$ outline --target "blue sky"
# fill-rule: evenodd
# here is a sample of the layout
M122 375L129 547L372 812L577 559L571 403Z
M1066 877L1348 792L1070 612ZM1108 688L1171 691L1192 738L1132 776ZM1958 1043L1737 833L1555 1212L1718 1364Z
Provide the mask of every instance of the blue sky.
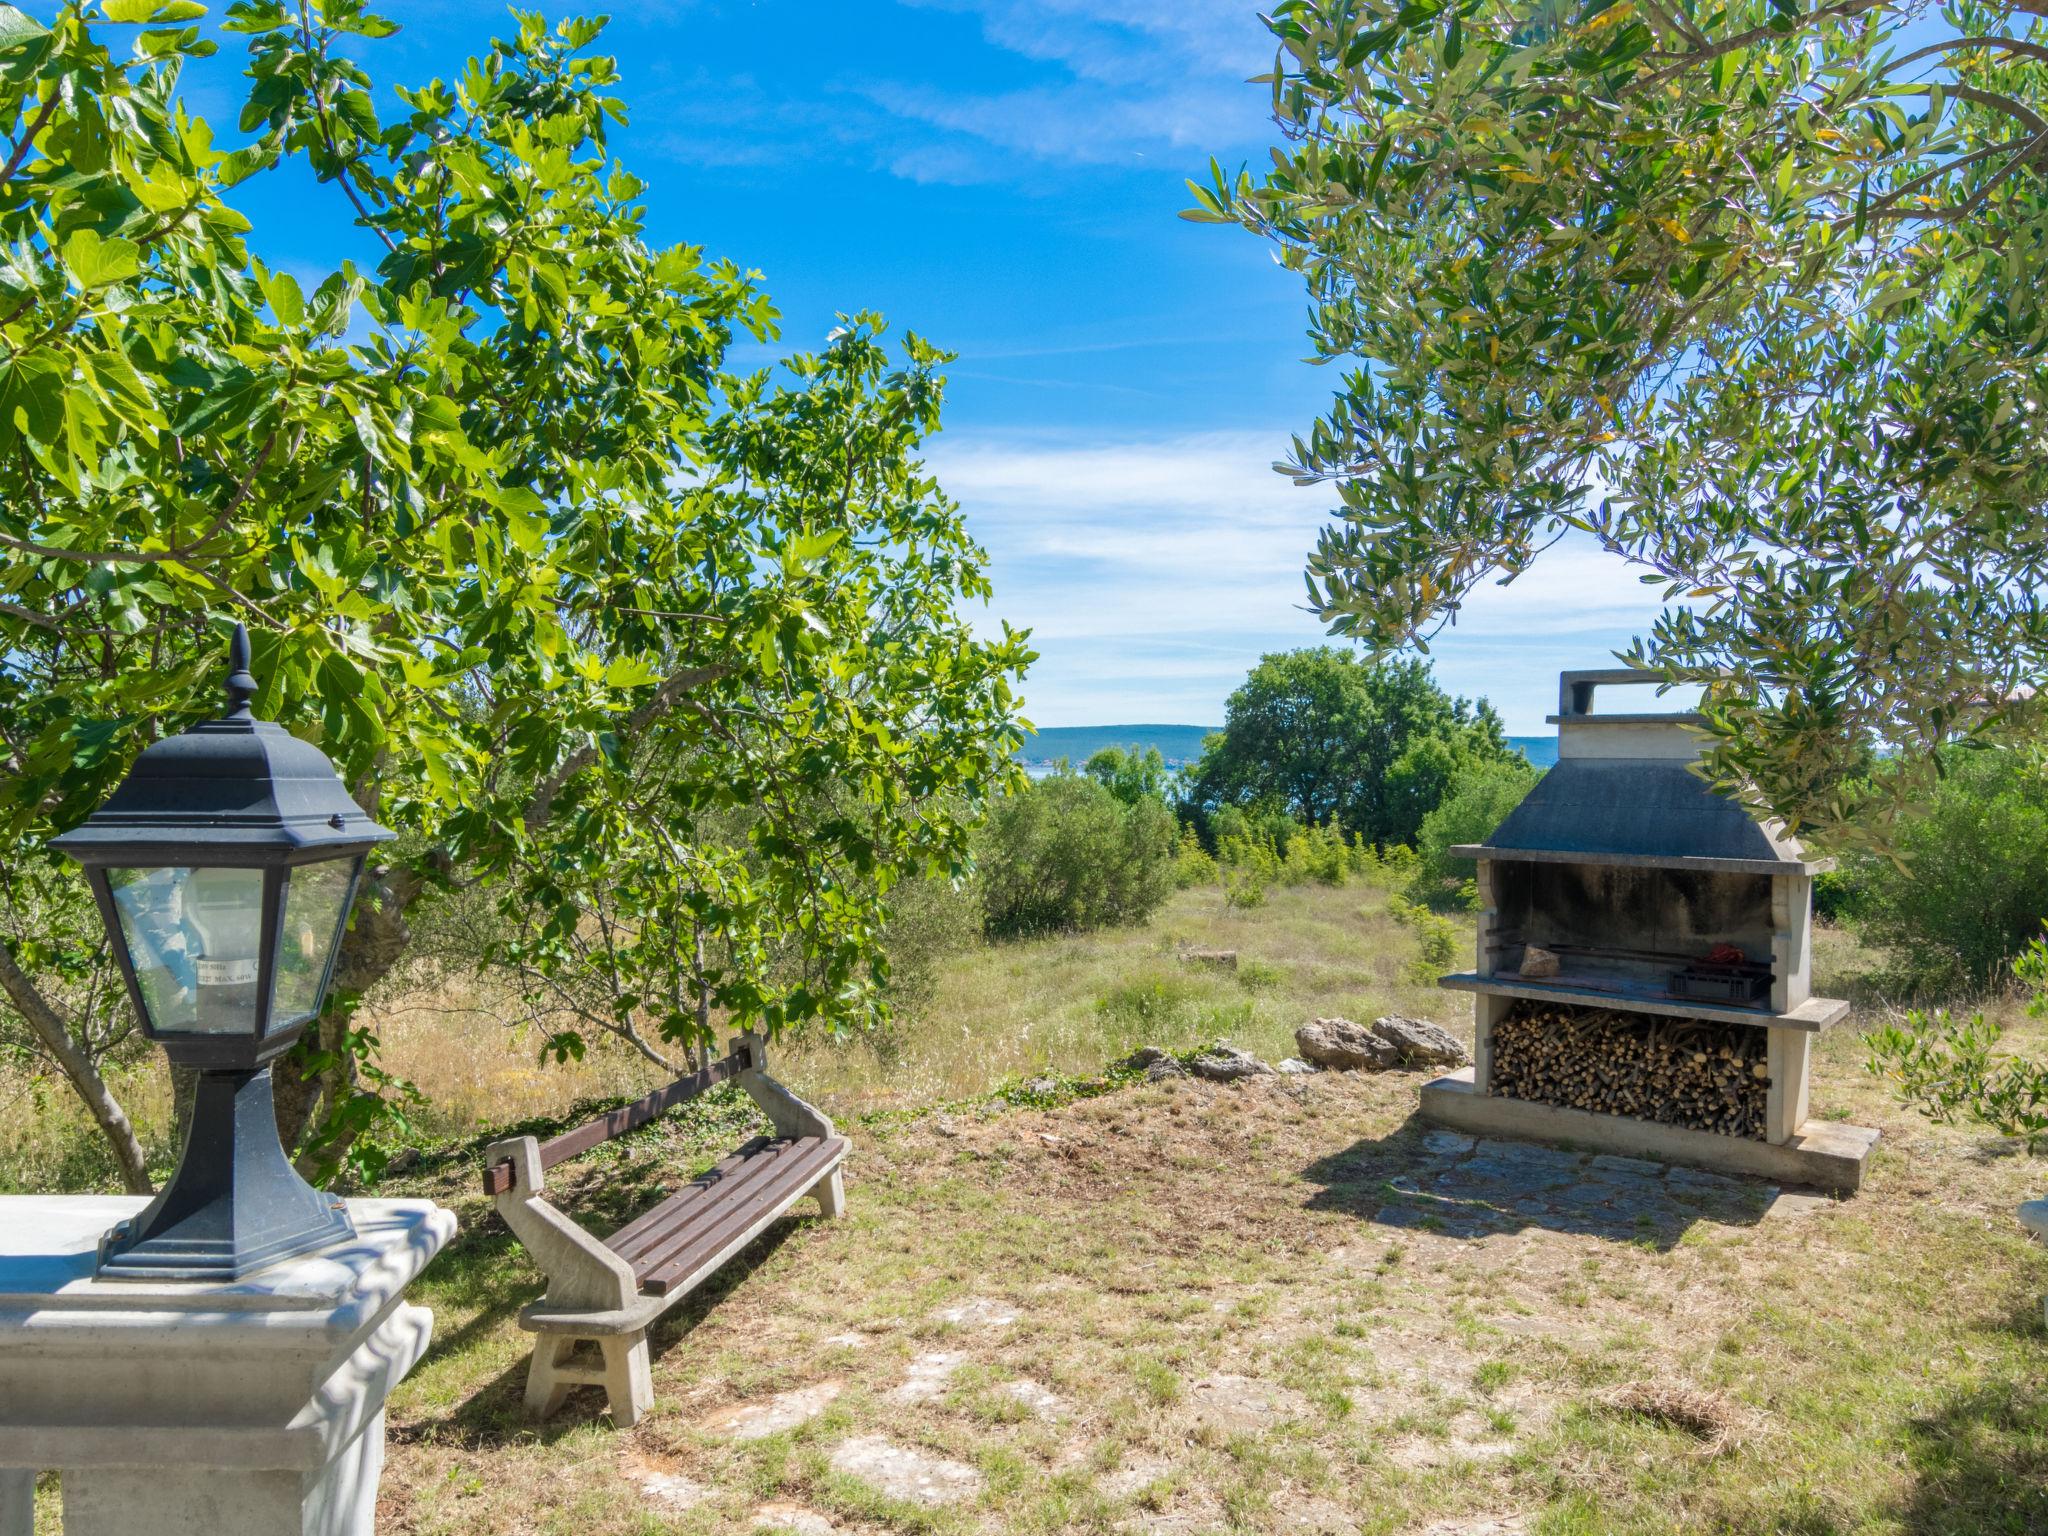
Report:
M1301 609L1303 558L1334 497L1293 487L1268 467L1326 403L1334 373L1307 365L1301 288L1251 235L1176 218L1208 156L1259 163L1274 140L1262 87L1246 83L1271 57L1252 4L1206 0L653 0L620 7L601 47L621 57L632 121L613 148L645 181L652 238L696 243L762 273L783 314L787 349L816 347L841 311L871 308L959 353L931 462L991 553L997 615L1034 631L1041 659L1024 685L1027 712L1039 725L1221 721L1224 698L1262 652L1319 642L1320 626ZM1525 581L1478 596L1433 651L1445 686L1494 699L1514 733L1542 733L1560 667L1598 665L1654 616L1654 591L1595 550L1561 547ZM509 20L497 5L388 0L380 8L404 29L367 56L380 84L449 76ZM317 277L346 254L373 261L373 248L336 249L334 191L276 174L237 189L267 259ZM228 129L239 101L234 39L188 83L194 106Z

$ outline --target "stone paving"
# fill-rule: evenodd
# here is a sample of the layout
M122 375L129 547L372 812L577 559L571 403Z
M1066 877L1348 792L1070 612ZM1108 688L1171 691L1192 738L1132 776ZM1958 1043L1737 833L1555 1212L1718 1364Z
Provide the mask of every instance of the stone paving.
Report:
M1438 1129L1425 1136L1426 1157L1413 1172L1385 1181L1392 1198L1372 1218L1380 1225L1472 1239L1533 1228L1669 1247L1700 1217L1737 1224L1824 1208L1833 1204L1824 1196L1785 1192L1741 1179L1634 1158L1526 1143L1474 1138Z

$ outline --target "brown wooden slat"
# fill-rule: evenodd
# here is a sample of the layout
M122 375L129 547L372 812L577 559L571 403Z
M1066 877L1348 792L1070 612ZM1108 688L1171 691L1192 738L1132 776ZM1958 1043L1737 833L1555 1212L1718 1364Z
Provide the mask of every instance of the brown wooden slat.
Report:
M636 1265L636 1275L644 1291L657 1296L666 1295L760 1218L762 1212L815 1183L844 1154L847 1144L843 1138L805 1138L793 1154L778 1159L774 1177L749 1184L738 1197L721 1205L713 1219L688 1225L686 1242L664 1258L662 1263L643 1271Z
M539 1160L544 1170L649 1122L661 1113L739 1075L751 1066L751 1057L743 1050L714 1063L702 1070L682 1076L627 1105L540 1143ZM510 1191L513 1186L512 1162L507 1158L485 1169L484 1192L493 1195Z
M689 1241L691 1231L719 1220L719 1211L765 1181L775 1180L777 1167L816 1139L785 1139L767 1143L715 1185L693 1185L662 1205L663 1221L631 1239L625 1249L613 1248L641 1272L660 1265L665 1255Z
M630 1261L659 1243L667 1233L750 1177L749 1170L772 1156L772 1150L780 1144L765 1136L751 1140L723 1161L643 1213L624 1224L604 1240L607 1247Z
M817 1182L844 1153L835 1141L806 1140L801 1150L777 1161L776 1177L754 1181L698 1220L685 1225L664 1249L646 1256L634 1268L642 1291L659 1297L670 1294L766 1219L769 1212L792 1202Z

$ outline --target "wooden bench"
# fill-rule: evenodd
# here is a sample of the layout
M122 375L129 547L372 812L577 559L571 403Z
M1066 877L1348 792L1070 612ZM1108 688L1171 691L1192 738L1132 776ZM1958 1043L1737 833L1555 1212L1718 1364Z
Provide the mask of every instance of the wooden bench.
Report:
M539 1419L554 1413L575 1385L604 1386L615 1424L630 1427L653 1405L647 1333L649 1326L799 1201L815 1196L826 1218L843 1215L842 1164L848 1145L825 1116L767 1075L762 1038L748 1034L732 1041L728 1057L678 1079L635 1102L543 1142L529 1136L501 1140L487 1148L484 1190L550 1282L545 1296L520 1312L520 1326L538 1335L524 1397L528 1414ZM592 1235L544 1199L544 1170L648 1122L721 1082L737 1080L773 1124L775 1134L748 1142L714 1168L603 1239ZM578 1363L575 1352L584 1344L595 1345L602 1363Z

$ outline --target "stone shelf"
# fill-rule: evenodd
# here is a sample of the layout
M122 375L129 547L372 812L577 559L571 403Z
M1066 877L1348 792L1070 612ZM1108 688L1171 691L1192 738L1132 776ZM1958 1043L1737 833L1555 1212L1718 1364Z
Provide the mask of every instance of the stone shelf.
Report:
M1509 976L1488 977L1468 972L1441 976L1439 985L1450 990L1606 1008L1622 1011L1708 1020L1767 1028L1787 1028L1812 1033L1820 1033L1847 1018L1851 1004L1841 999L1811 998L1789 1013L1779 1014L1753 1008L1577 984L1566 978L1538 980Z

